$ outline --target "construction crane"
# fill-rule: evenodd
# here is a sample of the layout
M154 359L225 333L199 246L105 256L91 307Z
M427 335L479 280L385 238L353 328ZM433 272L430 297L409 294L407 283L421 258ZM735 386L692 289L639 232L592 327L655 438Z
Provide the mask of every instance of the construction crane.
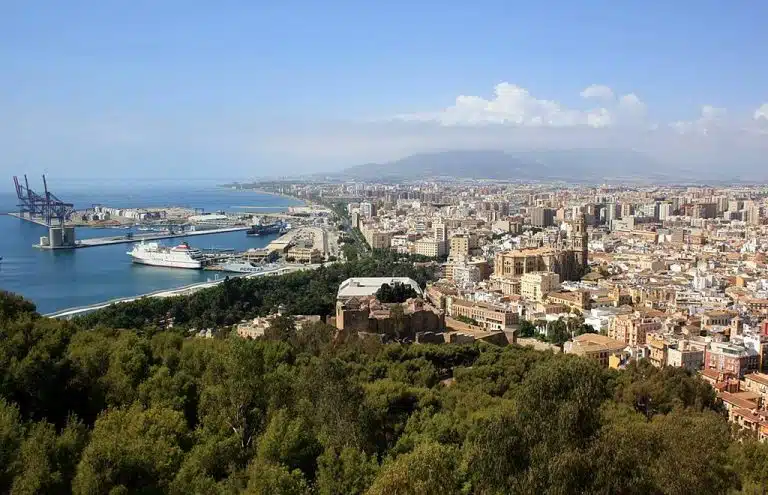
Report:
M47 183L45 175L42 176L45 194L41 195L29 188L28 178L24 174L24 184L20 182L17 176L13 177L15 187L18 200L19 213L21 217L42 221L49 226L53 225L54 220L63 226L75 211L73 203L65 203L48 190Z

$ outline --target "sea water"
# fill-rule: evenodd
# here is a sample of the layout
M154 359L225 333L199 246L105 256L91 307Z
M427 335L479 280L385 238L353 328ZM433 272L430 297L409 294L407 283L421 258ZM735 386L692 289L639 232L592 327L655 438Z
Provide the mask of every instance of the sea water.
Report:
M36 304L39 312L45 313L207 281L224 275L213 272L134 265L127 253L133 245L124 244L56 251L42 250L33 247L48 230L44 227L2 214L0 223L0 289L21 294ZM255 214L287 210L288 206L302 204L293 199L250 191L221 188L213 182L143 181L121 182L85 181L49 185L62 200L74 203L76 208L83 209L95 204L113 207L145 207L178 206L203 209L207 212L222 211L247 211ZM194 247L204 249L214 248L243 250L263 247L276 238L277 234L248 238L243 231L190 237L186 240ZM77 227L76 238L102 237L120 235L127 229L102 229ZM0 212L14 211L17 202L15 194L0 193ZM168 245L174 245L186 239L176 238L160 241ZM37 190L37 184L30 183L30 188Z

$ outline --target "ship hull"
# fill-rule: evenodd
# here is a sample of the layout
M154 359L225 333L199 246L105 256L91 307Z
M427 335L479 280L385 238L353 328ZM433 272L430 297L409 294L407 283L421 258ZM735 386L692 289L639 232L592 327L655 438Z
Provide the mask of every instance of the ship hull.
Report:
M254 226L250 229L245 232L247 236L257 237L257 236L273 234L279 233L283 230L283 226L280 224L273 224L271 225L260 225Z
M201 269L203 264L199 261L180 261L162 260L133 257L132 258L133 263L160 267L186 269Z

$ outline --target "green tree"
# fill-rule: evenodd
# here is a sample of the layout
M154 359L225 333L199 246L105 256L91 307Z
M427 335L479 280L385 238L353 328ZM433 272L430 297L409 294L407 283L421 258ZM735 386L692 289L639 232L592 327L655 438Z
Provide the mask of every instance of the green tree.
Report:
M184 447L188 437L187 427L183 415L179 412L163 408L144 409L137 404L129 408L115 409L101 415L95 424L90 441L84 451L73 484L73 492L77 494L103 493L115 490L126 492L158 493L167 491L184 458Z
M227 492L226 485L231 481L235 486L239 486L239 469L247 463L249 455L243 450L238 438L232 435L218 435L214 432L200 428L196 430L193 438L195 443L191 450L187 453L170 487L170 492L179 494Z
M251 448L255 437L262 427L265 420L264 368L264 344L260 342L233 337L227 343L208 365L203 377L198 416L205 427L221 433L230 432L237 437L243 449Z
M254 463L249 469L249 477L247 487L245 493L249 495L272 495L276 494L287 495L302 495L310 493L308 485L300 470L289 471L286 467L278 464L265 463L260 461Z
M14 480L11 492L15 494L64 493L69 491L71 482L75 472L76 466L86 439L86 430L81 423L72 420L58 437L54 427L51 423L41 422L32 424L20 448L18 459L18 473Z
M15 472L17 453L23 437L23 428L20 422L20 415L18 409L14 404L10 404L4 399L0 397L0 489L6 492L10 488Z
M31 317L36 317L36 308L34 304L20 296L4 290L0 290L0 322L17 320L21 316L23 315Z
M291 470L300 469L308 479L313 479L315 475L317 458L322 451L322 447L313 434L310 425L301 417L291 419L289 413L284 409L280 409L272 417L264 433L259 440L257 455L262 463L282 464Z
M758 493L768 487L768 443L762 443L753 438L737 442L732 442L729 448L728 454L735 471L740 477L742 484L742 489L744 493Z
M326 449L318 459L318 471L316 489L320 495L353 495L362 494L371 484L378 470L378 464L374 456L367 456L363 451L350 447L345 447L339 455L334 449Z
M526 320L521 320L519 326L518 335L523 338L530 338L534 336L536 328L530 321Z
M296 321L291 315L275 315L271 317L269 325L265 330L264 335L265 338L273 340L279 340L285 342L290 342L295 340L296 334Z
M434 443L426 443L417 446L413 452L401 455L392 461L384 464L367 493L371 495L447 495L460 493L462 480L458 471L456 461L458 454L454 448Z
M479 411L473 415L471 425L464 446L464 471L468 473L475 491L479 493L525 493L525 472L528 467L531 446L527 445L517 417L511 404L506 403L495 408Z
M400 282L396 282L392 285L385 283L376 292L376 298L383 303L401 303L411 298L419 297L414 289L409 285Z
M151 348L147 340L131 332L121 331L118 335L117 340L111 345L108 370L102 380L106 394L107 403L112 406L129 405L137 398L138 386L148 375L151 361Z

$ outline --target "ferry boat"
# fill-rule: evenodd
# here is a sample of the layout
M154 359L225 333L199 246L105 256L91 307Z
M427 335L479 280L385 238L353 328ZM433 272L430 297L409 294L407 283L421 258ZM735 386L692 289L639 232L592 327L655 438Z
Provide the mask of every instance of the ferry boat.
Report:
M133 250L126 253L132 258L133 263L164 267L194 269L201 269L203 262L203 253L198 249L193 249L185 242L173 247L169 247L163 246L155 242L143 243L134 245Z

